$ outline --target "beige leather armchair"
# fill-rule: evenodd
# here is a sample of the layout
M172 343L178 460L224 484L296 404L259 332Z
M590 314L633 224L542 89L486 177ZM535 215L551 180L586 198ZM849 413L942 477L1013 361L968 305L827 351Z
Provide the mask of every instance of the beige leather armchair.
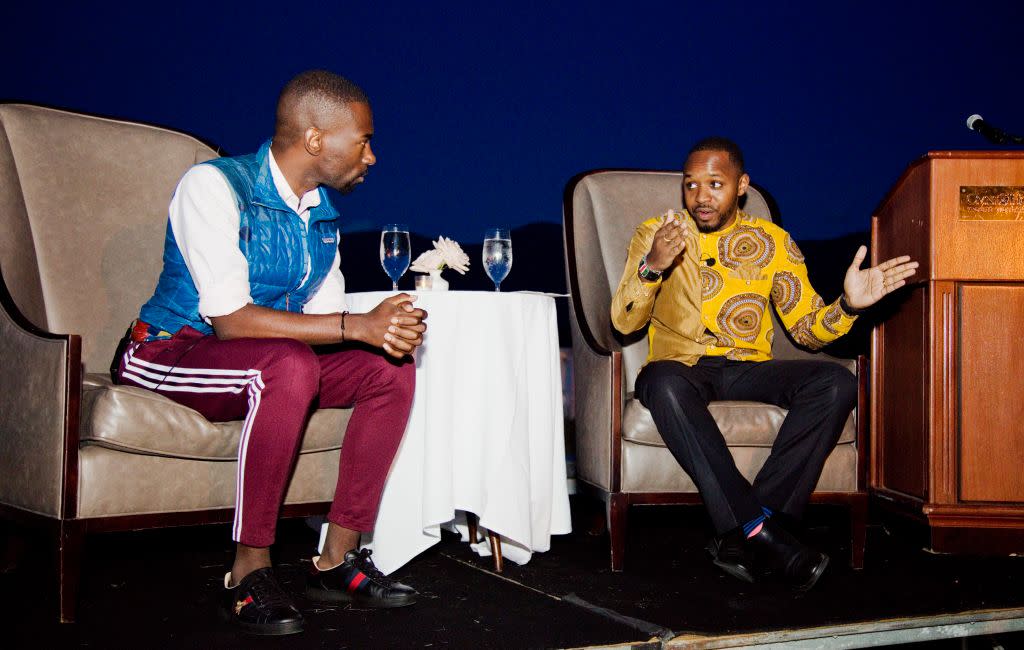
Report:
M56 542L54 556L58 566L60 620L73 621L82 542L85 533L230 521L234 504L237 447L241 422L211 423L196 412L146 390L111 385L108 368L118 340L154 288L161 266L168 203L178 179L191 165L215 157L217 152L190 136L155 127L32 106L0 104L0 399L0 516L47 528ZM341 443L349 410L322 410L312 415L286 499L285 515L325 514L334 492Z
M623 569L628 508L632 505L700 503L696 487L668 451L647 410L633 396L634 381L648 354L646 330L624 338L610 324L610 303L620 278L630 240L638 224L671 208L682 209L681 172L637 170L597 170L577 175L567 184L564 196L563 217L568 283L570 287L576 410L577 474L582 490L595 493L605 502L611 541L611 568L617 572ZM850 507L852 539L852 566L863 567L867 503L866 490L865 418L867 373L865 360L842 360L796 348L773 312L776 332L772 354L779 359L813 357L843 364L857 374L859 383L858 407L850 417L839 442L826 464L811 502L838 502ZM786 410L759 402L713 402L709 408L724 435L741 472L751 481L768 455ZM747 213L768 220L777 220L773 202L763 189L751 187L742 206Z

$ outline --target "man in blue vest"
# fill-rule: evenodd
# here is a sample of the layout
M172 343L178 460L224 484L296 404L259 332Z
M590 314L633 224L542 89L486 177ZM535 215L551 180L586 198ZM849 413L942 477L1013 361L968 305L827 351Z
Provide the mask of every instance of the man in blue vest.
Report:
M274 575L269 554L280 508L309 414L316 404L321 408L354 407L342 445L338 482L322 556L315 557L306 592L311 598L374 607L399 607L415 603L416 591L383 575L373 564L368 551L358 551L360 532L372 530L385 480L406 426L414 391L414 366L408 355L422 343L426 315L407 294L398 294L364 314L347 313L343 277L340 270L338 214L328 202L323 185L347 194L363 181L376 159L370 144L374 128L368 99L361 89L347 79L326 71L308 71L292 79L282 90L278 103L274 136L254 154L213 160L193 167L183 176L170 203L163 269L153 296L143 307L118 370L119 382L150 389L197 410L212 421L244 420L240 441L233 540L237 543L234 563L225 577L225 616L244 630L256 634L290 634L303 630L302 616ZM311 345L361 343L315 352Z

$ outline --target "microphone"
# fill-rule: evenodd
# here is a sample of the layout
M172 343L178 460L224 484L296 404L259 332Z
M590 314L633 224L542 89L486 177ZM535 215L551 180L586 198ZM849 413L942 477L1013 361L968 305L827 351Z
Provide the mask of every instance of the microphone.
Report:
M966 119L966 124L968 128L979 133L989 141L995 144L1004 144L1008 142L1019 144L1024 143L1024 138L1008 134L996 127L989 124L979 114L974 114Z

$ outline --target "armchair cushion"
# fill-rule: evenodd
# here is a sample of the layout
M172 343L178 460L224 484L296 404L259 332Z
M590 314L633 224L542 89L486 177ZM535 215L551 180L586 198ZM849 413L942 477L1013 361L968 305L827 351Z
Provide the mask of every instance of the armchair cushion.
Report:
M197 460L119 451L94 444L83 446L79 455L79 475L80 487L77 507L80 518L96 518L165 513L181 513L234 508L237 462ZM337 480L340 450L319 453L305 453L299 455L285 498L285 504L326 502L332 498Z
M722 433L729 447L761 447L770 448L788 411L773 405L749 401L716 401L709 404L709 410ZM626 404L623 415L622 436L624 440L643 445L666 446L654 423L650 412L636 399L629 399ZM856 438L855 414L851 412L837 444L853 443Z
M106 375L87 374L83 387L82 443L142 454L194 460L236 461L243 421L211 422L196 411L154 392L131 386L114 386ZM312 415L299 453L308 453L339 449L351 413L350 409L320 409Z

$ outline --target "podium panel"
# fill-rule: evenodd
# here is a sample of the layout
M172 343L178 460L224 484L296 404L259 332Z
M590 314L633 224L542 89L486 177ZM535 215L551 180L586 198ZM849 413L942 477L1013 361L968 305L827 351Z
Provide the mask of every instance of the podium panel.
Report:
M887 346L879 377L885 381L881 393L892 397L878 404L881 410L880 421L885 423L885 430L895 433L879 438L880 450L879 483L902 494L919 499L928 499L927 439L925 435L929 418L926 382L921 380L921 369L927 366L930 351L925 344L928 338L922 333L916 336L906 337L896 345ZM901 309L886 323L888 330L894 332L894 336L919 328L928 321L928 296L926 287L915 287L908 291Z
M956 158L938 159L932 164L932 189L934 198L933 245L933 278L967 280L1019 280L1024 278L1024 165L1019 153L1012 152L1013 157Z
M965 502L999 502L1024 504L1024 348L1020 345L1024 332L1024 284L998 285L966 284L960 287L959 313L960 419L959 451L960 457L960 499Z
M1019 345L1024 335L1024 152L932 152L909 167L872 217L872 263L907 253L922 263L914 283L885 300L892 315L874 329L872 340L872 381L870 489L877 501L924 520L930 527L932 548L942 551L1024 552L1024 346Z

